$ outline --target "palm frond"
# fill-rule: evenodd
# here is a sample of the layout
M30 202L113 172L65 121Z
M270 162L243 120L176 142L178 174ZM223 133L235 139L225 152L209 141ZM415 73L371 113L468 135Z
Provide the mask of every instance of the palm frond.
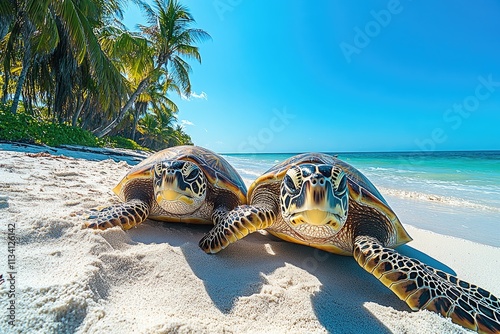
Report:
M196 60L200 63L202 62L201 56L199 52L199 48L191 45L180 44L182 45L178 45L176 50L179 54Z
M87 20L84 16L80 16L78 9L74 5L73 1L69 0L53 1L55 12L64 23L68 31L75 49L77 62L81 64L87 52L87 37L84 29L84 25L88 28L90 28Z
M174 56L171 63L173 68L172 75L173 80L180 86L185 96L189 96L191 92L191 83L189 77L189 73L191 72L191 68L189 64L182 59L182 58L178 56Z
M41 28L34 36L33 40L35 47L35 53L40 54L47 54L53 51L59 43L60 39L58 30L55 18L51 17L53 13L48 13L49 18L44 20L43 24Z
M2 0L4 1L0 1L0 18L3 18L0 21L1 22L3 23L3 19L9 17L13 17L15 14L15 0Z
M151 6L146 2L141 0L133 0L133 1L141 10L145 14L147 22L151 25L156 23L156 16L155 12Z

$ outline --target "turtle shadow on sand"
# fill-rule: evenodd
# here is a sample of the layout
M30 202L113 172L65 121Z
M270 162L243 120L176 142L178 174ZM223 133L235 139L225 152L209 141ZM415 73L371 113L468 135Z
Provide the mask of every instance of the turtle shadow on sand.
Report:
M375 278L358 265L352 257L335 255L313 248L285 242L272 236L255 233L215 255L207 255L198 246L198 240L212 227L208 226L148 222L131 233L131 240L143 243L166 243L180 248L195 275L202 280L206 291L216 307L224 314L232 313L239 298L260 293L267 282L265 276L272 275L276 270L289 264L307 272L318 280L321 284L319 291L310 294L311 303L318 320L327 331L335 332L342 328L356 328L381 333L390 333L389 329L382 323L365 307L365 303L371 302L401 311L411 312L408 306ZM398 248L399 253L413 257L427 264L451 274L455 274L450 268L429 256L409 246L405 245ZM158 234L158 229L167 229ZM346 297L349 301L346 306Z
M299 245L289 245L306 249L301 251L301 256L295 264L302 267L317 277L322 284L321 291L311 297L314 310L319 321L329 332L337 332L348 320L362 332L367 331L381 333L393 333L374 317L372 313L365 307L365 303L370 302L387 307L390 307L398 311L412 312L405 302L401 300L390 290L369 273L357 264L353 257L347 256L341 256ZM411 247L405 245L397 248L400 253L417 259L427 264L451 274L456 274L452 269L433 258ZM346 311L343 305L346 296L350 301L352 309Z

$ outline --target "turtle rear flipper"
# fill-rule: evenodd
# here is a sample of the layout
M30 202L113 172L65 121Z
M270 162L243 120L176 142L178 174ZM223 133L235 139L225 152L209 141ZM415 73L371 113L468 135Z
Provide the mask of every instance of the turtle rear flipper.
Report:
M207 253L216 253L225 248L230 244L258 230L267 228L273 224L276 219L276 215L273 210L265 206L253 205L243 205L229 211L223 208L215 210L212 216L213 221L215 226L199 241L199 247Z
M148 217L150 209L150 205L146 202L138 199L134 199L124 203L111 206L98 210L92 210L86 218L85 226L89 228L100 229L102 230L116 226L119 226L125 230L127 230L143 222Z
M412 310L425 309L436 312L462 326L476 331L480 333L500 333L500 303L499 299L487 291L479 287L458 279L454 276L426 265L417 260L401 255L392 249L383 247L381 243L375 238L366 236L359 236L355 238L354 249L354 256L359 265L379 279L382 283L393 291L400 299L405 301Z

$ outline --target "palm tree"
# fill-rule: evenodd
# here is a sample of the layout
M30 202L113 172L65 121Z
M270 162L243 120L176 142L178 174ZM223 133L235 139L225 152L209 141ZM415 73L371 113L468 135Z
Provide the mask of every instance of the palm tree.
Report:
M171 113L174 114L178 112L178 107L167 95L169 91L174 91L180 94L179 88L169 79L164 76L159 80L151 85L140 95L135 103L133 118L132 132L130 138L135 141L136 129L140 118L147 113L149 107L153 110L159 111L163 110L167 110Z
M65 82L68 89L73 85L73 92L63 97L68 104L64 109L74 111L71 119L73 126L79 125L89 130L94 130L107 124L115 117L123 102L131 91L129 85L127 65L133 58L137 63L137 59L142 59L140 51L146 47L146 41L142 37L130 32L120 23L116 21L100 23L96 32L96 37L102 53L109 63L112 72L107 76L96 75L90 58L86 56L82 65L72 69L76 72L68 72L68 67L56 72L63 75L57 82ZM51 66L56 68L63 63L59 58L54 57ZM75 80L69 80L72 73ZM138 71L143 70L138 67Z
M16 114L18 102L21 92L22 86L28 70L32 55L33 43L33 35L35 31L35 27L30 17L32 13L29 10L28 1L9 0L0 2L0 16L2 20L11 24L10 31L6 34L7 40L5 49L2 53L5 73L10 72L10 64L16 50L15 47L19 39L24 42L23 48L24 52L22 63L22 69L18 79L11 110L11 111ZM5 103L7 88L9 84L9 76L7 73L4 78L4 95L2 99ZM5 25L3 25L2 30L5 31Z
M154 115L150 113L146 114L139 120L137 128L138 132L143 136L140 139L140 144L146 147L153 148L153 144L158 137L157 135L158 129L158 122Z
M170 142L169 141L169 146L184 145L193 145L192 140L191 142L191 137L184 132L184 128L181 125L177 124L173 131Z
M137 129L142 136L139 140L142 146L146 146L155 150L159 150L168 147L179 145L187 145L192 144L191 139L180 125L176 124L177 120L174 112L164 105L161 107L150 110L139 120Z
M141 80L118 115L109 125L95 133L99 137L106 135L118 125L125 117L128 111L154 78L159 78L158 72L162 71L178 85L184 95L189 96L191 92L191 84L189 79L190 67L185 59L194 59L201 62L199 51L195 44L210 38L209 34L200 29L195 29L190 27L195 21L188 9L176 0L154 0L154 8L139 0L140 5L146 14L148 25L139 27L142 33L146 35L149 41L149 48L152 58L152 69Z
M0 5L0 18L9 18L4 22L10 22L9 31L5 37L7 39L6 46L2 53L4 65L4 80L3 99L6 99L11 63L17 53L22 53L22 69L17 81L11 111L16 112L22 89L31 66L40 55L52 54L63 38L68 40L69 55L75 59L76 65L80 66L86 60L104 96L112 96L112 92L123 90L124 84L119 72L103 52L93 31L113 14L120 13L120 0L107 1L103 0L1 0ZM4 30L3 26L0 26L0 31Z

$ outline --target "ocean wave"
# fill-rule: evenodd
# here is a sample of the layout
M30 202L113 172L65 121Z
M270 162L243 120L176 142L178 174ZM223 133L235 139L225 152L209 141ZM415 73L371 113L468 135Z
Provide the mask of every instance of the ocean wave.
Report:
M401 174L425 174L426 172L424 171L401 169L394 167L366 167L364 168L359 168L359 170L365 173L370 174L368 173L387 172Z
M250 176L256 178L262 175L262 172L260 172L252 170L245 169L239 168L237 168L238 171L242 177L245 176Z
M377 187L381 194L386 197L389 196L405 199L436 203L457 207L465 208L469 208L477 210L482 210L496 213L500 213L500 208L482 204L461 198L418 192L399 189L394 189L382 187ZM247 188L255 181L255 178L242 175L242 178Z
M453 206L470 208L488 211L493 212L500 212L500 208L477 203L465 199L449 196L445 196L418 192L398 189L394 189L382 187L377 187L383 196L392 196L404 199L408 199L438 203Z

